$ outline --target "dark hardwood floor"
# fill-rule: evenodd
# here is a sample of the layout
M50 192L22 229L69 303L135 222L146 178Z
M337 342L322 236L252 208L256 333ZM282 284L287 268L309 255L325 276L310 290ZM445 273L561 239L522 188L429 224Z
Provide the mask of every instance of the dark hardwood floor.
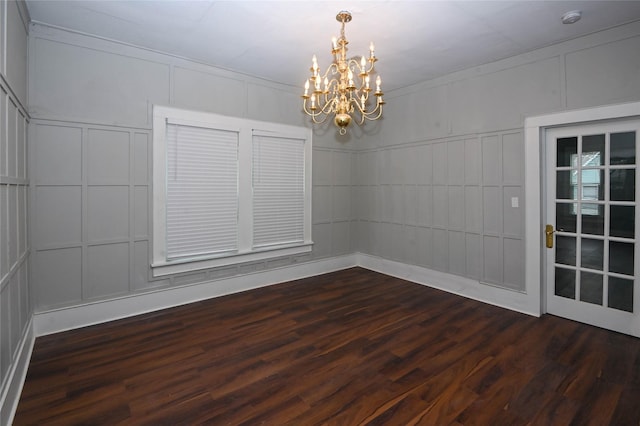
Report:
M531 317L362 269L355 268L77 330L37 338L23 393L15 419L15 425L41 424L258 425L450 425L554 425L583 424L640 425L640 339L634 338L551 316Z

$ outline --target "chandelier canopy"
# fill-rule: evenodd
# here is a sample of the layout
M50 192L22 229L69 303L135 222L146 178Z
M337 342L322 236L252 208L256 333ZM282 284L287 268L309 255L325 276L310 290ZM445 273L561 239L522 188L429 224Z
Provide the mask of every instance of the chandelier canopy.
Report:
M376 120L382 116L382 107L385 103L381 89L381 77L377 75L375 97L370 100L371 86L371 75L374 71L374 65L376 60L373 41L370 45L368 57L355 57L347 58L347 47L348 41L345 36L345 24L353 19L349 11L340 11L335 18L341 23L340 37L332 39L332 51L333 61L323 74L319 68L316 56L312 57L311 76L305 81L303 99L303 110L311 117L313 122L317 124L323 123L330 116L334 116L334 123L339 129L341 135L346 134L346 129L352 120L361 125L367 120Z

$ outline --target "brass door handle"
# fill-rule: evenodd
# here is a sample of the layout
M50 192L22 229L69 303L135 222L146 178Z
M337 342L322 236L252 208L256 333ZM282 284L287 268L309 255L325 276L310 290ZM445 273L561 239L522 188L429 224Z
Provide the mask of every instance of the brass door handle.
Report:
M546 247L549 248L553 248L553 237L554 229L553 225L549 224L548 223L545 227Z

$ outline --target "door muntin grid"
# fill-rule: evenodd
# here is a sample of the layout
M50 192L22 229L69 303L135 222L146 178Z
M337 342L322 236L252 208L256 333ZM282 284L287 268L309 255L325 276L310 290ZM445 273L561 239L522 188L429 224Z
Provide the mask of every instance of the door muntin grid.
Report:
M634 305L636 233L635 224L636 194L636 131L599 133L556 138L555 166L556 190L555 208L556 234L554 295L621 311L634 312Z

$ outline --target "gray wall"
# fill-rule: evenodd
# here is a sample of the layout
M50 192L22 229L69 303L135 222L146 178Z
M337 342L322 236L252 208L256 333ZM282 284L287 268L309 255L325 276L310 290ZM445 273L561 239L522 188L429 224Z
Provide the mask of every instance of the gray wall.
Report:
M357 249L361 252L470 278L479 282L524 292L524 227L525 215L524 194L524 117L564 110L640 100L640 23L631 24L501 61L463 71L390 93L383 123L373 136L358 142L358 172L355 189L358 208ZM515 208L512 201L515 197L518 201Z
M29 20L24 4L20 4L13 1L2 1L0 5L0 384L0 395L3 395L9 385L10 372L16 360L17 352L27 333L33 310L30 302L29 287L30 249L28 243L28 195L29 175L27 167L27 131L28 117L26 112L27 62L27 24ZM8 407L1 406L0 424L6 424L9 414Z
M312 254L276 259L153 279L149 269L151 209L151 113L153 104L169 105L233 116L298 125L306 123L300 108L299 89L275 84L166 55L33 24L30 33L29 111L31 115L33 232L33 285L35 309L41 311L152 290L172 287L274 268L353 252L352 235L351 185L354 154L352 141L336 141L333 129L322 129L314 137L313 168L313 236L315 243Z
M524 290L524 239L523 126L524 116L640 99L640 24L635 23L387 93L385 118L344 140L336 140L333 129L322 128L314 133L313 208L314 251L309 255L223 268L155 280L149 274L151 107L155 103L298 125L305 123L300 107L299 88L283 86L153 52L38 25L32 26L30 37L29 111L31 115L33 232L34 302L38 311L246 273L358 251L384 258L471 278L477 282L519 291Z

